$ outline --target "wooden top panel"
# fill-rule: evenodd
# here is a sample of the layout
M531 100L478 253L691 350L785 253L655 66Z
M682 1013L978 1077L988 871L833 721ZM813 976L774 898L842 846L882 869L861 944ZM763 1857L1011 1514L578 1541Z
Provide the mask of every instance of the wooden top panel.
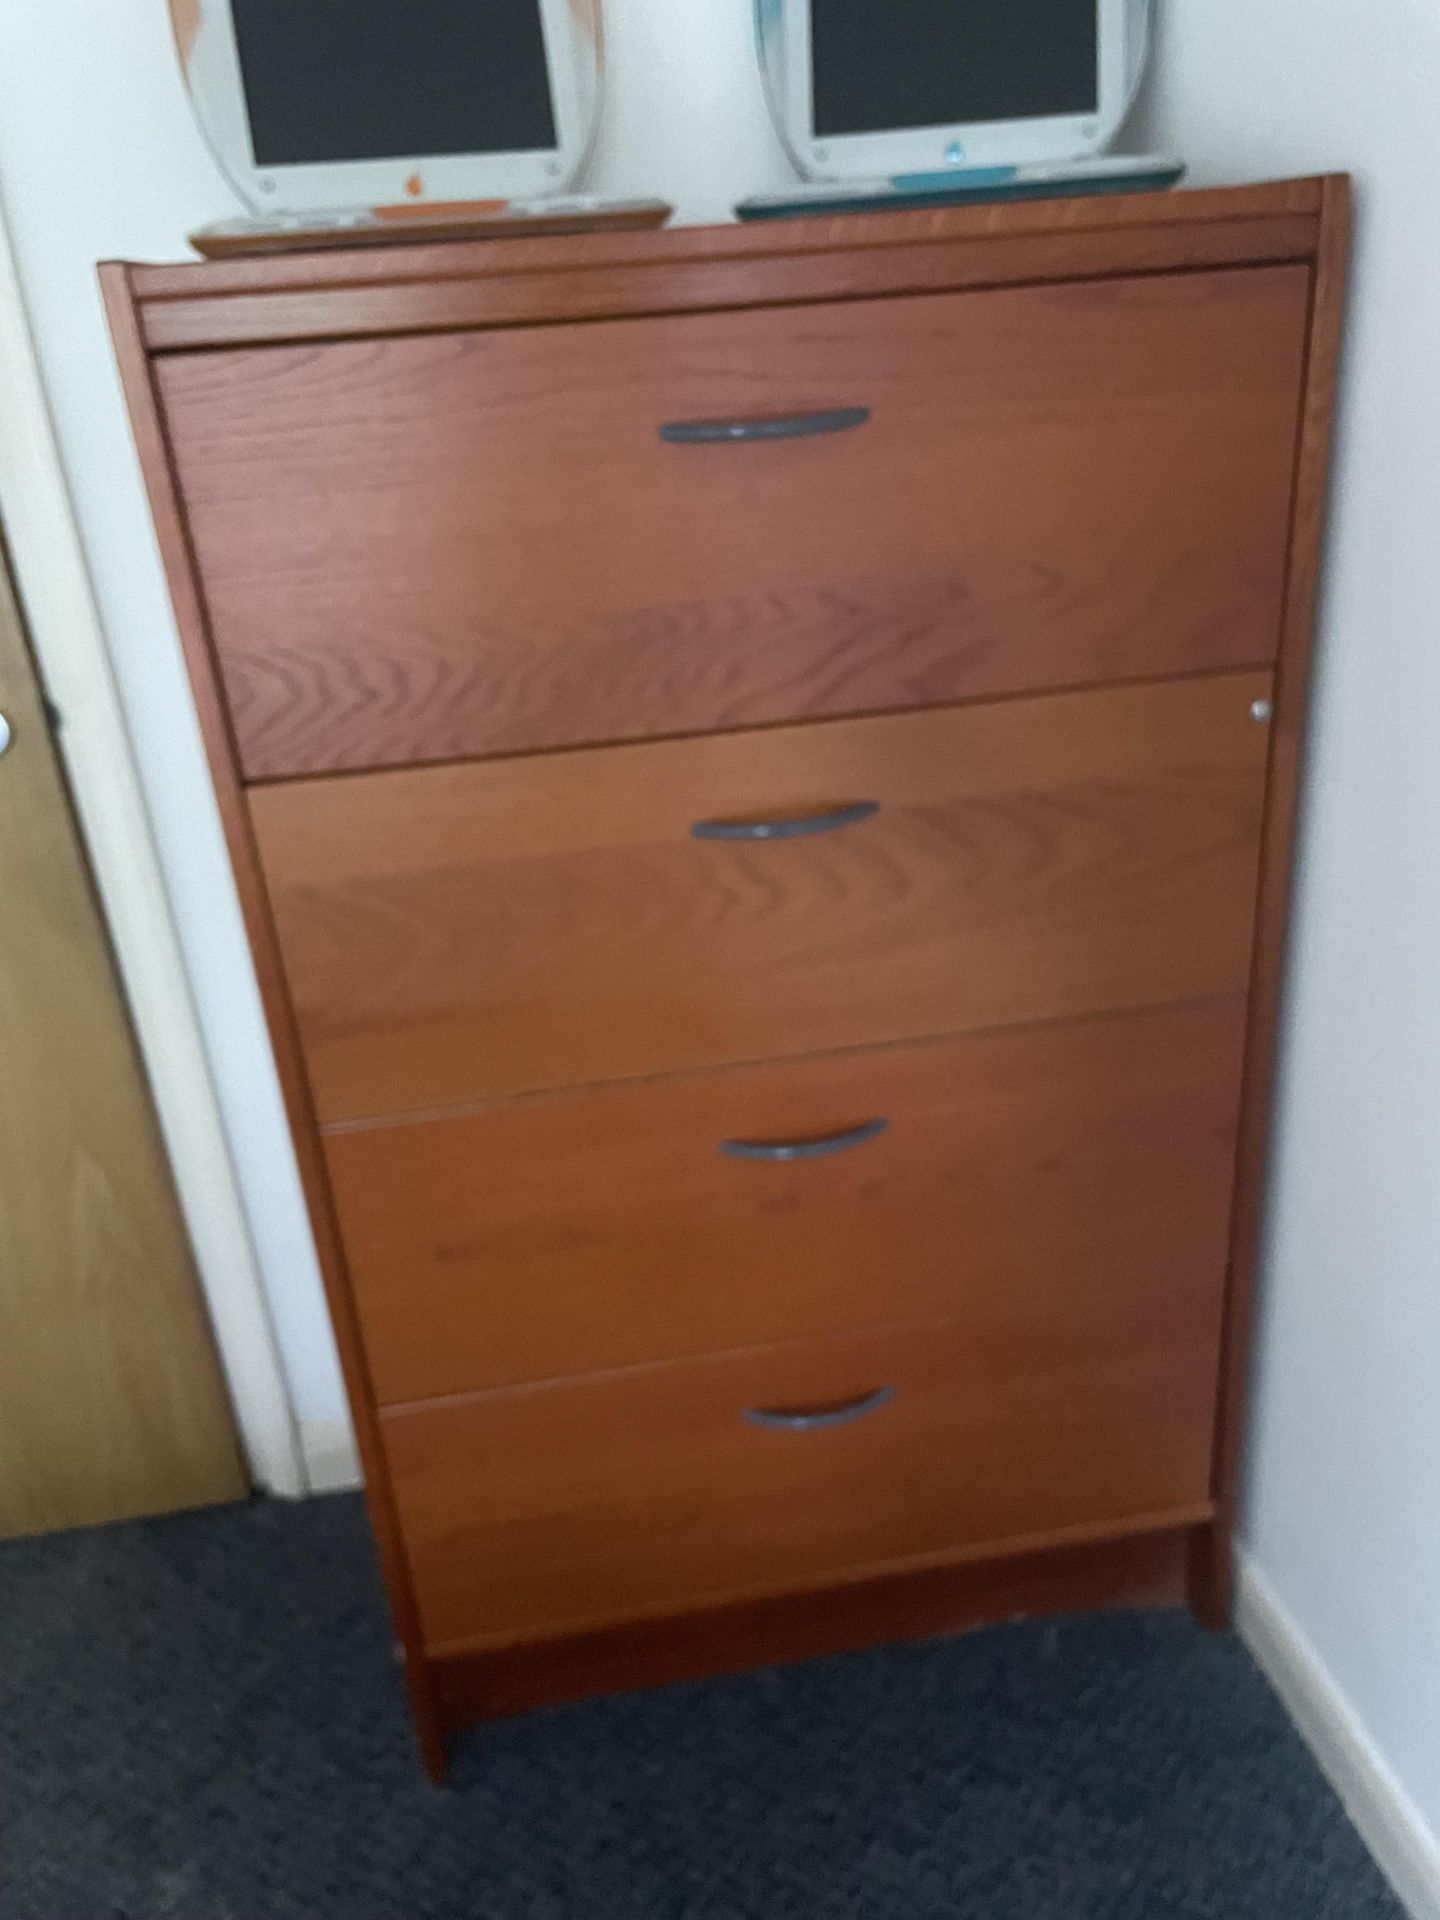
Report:
M1314 257L1325 181L1317 177L1242 188L861 214L637 233L415 245L160 266L107 266L105 276L126 278L150 350L466 326L505 325L643 311L675 311L912 290Z
M206 292L261 292L359 283L389 284L487 272L514 272L648 260L752 257L903 244L924 240L1088 232L1147 226L1194 225L1320 213L1323 176L1231 188L1158 192L824 216L765 222L673 227L647 232L428 244L400 244L390 249L333 249L302 254L256 256L243 260L133 266L135 292L142 299L192 297L203 286Z

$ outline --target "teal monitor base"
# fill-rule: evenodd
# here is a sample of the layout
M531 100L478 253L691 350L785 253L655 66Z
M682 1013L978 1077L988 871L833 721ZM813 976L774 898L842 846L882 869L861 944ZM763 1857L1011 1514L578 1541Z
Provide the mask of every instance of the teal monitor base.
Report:
M1075 163L1074 167L997 167L969 169L963 172L902 175L886 180L811 182L787 192L752 197L735 206L737 218L748 221L864 211L890 211L938 206L1146 192L1172 187L1185 176L1184 163L1161 156L1110 156L1103 162Z

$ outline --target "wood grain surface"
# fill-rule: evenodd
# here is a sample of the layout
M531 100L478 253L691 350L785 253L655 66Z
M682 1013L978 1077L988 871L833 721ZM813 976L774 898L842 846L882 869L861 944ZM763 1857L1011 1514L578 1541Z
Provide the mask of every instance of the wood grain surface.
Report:
M529 239L351 251L274 259L131 268L136 324L151 353L371 336L463 327L501 327L642 313L717 310L904 293L1312 260L1325 181L1305 178L1253 187L827 216L751 225L672 229L662 234L587 236L571 241Z
M331 1133L326 1152L378 1397L391 1403L957 1311L1044 1304L1085 1275L1112 1294L1220 1300L1225 1274L1245 1006L1241 1000L1202 1008L1107 1019L544 1099L449 1120ZM834 1157L767 1165L727 1156L723 1142L812 1141L882 1117L886 1132Z
M1309 277L1295 266L692 317L421 337L185 355L158 364L161 391L243 769L249 780L692 732L1272 660L1278 637ZM668 446L657 431L671 421L767 418L845 406L870 408L869 423L847 434L750 445Z
M948 1322L876 1330L479 1396L384 1415L385 1442L429 1647L543 1634L731 1596L786 1590L932 1555L1045 1537L1059 1530L1199 1517L1209 1510L1209 1463L1220 1314L1220 1291L1114 1293L1102 1277L1080 1272L1044 1303L1000 1295ZM834 1406L889 1387L892 1402L851 1425L799 1434L751 1425L746 1411Z
M1343 279L1346 184L1339 177L1250 188L624 235L461 244L105 272L106 290L302 1156L427 1766L444 1773L443 1729L478 1714L1060 1604L1176 1591L1183 1549L1196 1613L1223 1621L1293 818ZM725 1211L714 1161L687 1187L684 1151L738 1089L757 1092L751 1125L810 1124L818 1089L858 1120L858 1073L881 1062L893 1111L932 1117L929 1195L856 1159L817 1164L830 1206L806 1207L801 1167L724 1167L782 1179L794 1206ZM1003 1215L1036 1280L962 1291L935 1321L919 1237L885 1297L895 1327L859 1326L869 1183L897 1199L896 1242L931 1217L998 1253ZM1243 996L1251 998L1229 1290L1199 1273L1206 1173ZM467 1379L484 1321L486 1381L588 1361L607 1371L376 1411L377 1384L338 1236L329 1153L366 1305L404 1393ZM661 420L867 405L856 433L766 446L662 447ZM860 1393L885 1374L901 1398L861 1425L811 1436L764 1434L736 1417L747 1400ZM663 1244L687 1203L730 1257L730 1286L665 1291L627 1206ZM831 837L744 845L691 840L692 819L796 816L863 799L880 811ZM1039 1044L1094 1046L1103 1026L1176 1038L1126 1049L1102 1095L1075 1053L1066 1096L1044 1101ZM1115 1222L1078 1200L1116 1180L1127 1140L1133 1184ZM724 1341L742 1307L763 1345L679 1358L682 1340ZM744 1239L762 1225L790 1252L767 1291ZM842 1238L858 1258L823 1288L805 1249ZM1082 1254L1065 1269L1046 1236L1071 1194ZM984 1062L984 1100L961 1107L949 1058ZM650 1199L585 1179L599 1115L599 1155ZM1275 727L1252 722L1279 643ZM444 1330L412 1342L407 1285ZM965 1149L991 1170L983 1194L951 1168ZM1142 1233L1165 1250L1162 1281L1143 1284ZM492 1263L522 1277L509 1299L484 1281ZM675 1356L633 1364L650 1329ZM779 1467L750 1440L799 1445Z
M865 253L837 248L795 256L757 252L741 260L699 254L664 264L636 263L576 272L573 267L534 274L506 273L494 261L478 274L388 284L355 270L324 289L210 296L197 287L189 298L146 303L139 318L156 357L217 347L231 350L473 330L518 329L551 323L587 322L654 315L717 313L911 295L1309 262L1315 252L1316 219L1292 216L1242 222L996 237L975 240L961 250L941 239Z
M150 506L167 578L272 1045L353 1421L370 1519L386 1584L401 1667L421 1758L432 1781L446 1778L447 1760L420 1639L409 1573L384 1463L374 1399L333 1214L315 1112L221 693L213 667L200 590L155 393L152 363L144 351L129 267L113 265L101 269L101 287Z
M1270 677L1253 673L533 759L304 782L250 791L250 805L320 1118L332 1122L454 1106L495 1096L1240 992L1247 986L1267 735L1248 712ZM875 817L827 835L754 844L696 841L696 820L794 816L857 800L879 803Z
M1155 1532L1090 1530L1085 1536L997 1558L961 1551L937 1564L621 1624L452 1655L428 1666L441 1714L455 1728L570 1700L684 1681L700 1674L739 1672L858 1650L887 1641L926 1639L996 1621L1137 1607L1173 1607L1184 1603L1184 1533L1170 1526Z
M188 1240L0 544L0 706L13 735L0 763L0 1348L0 1536L78 1527L244 1498L248 1483Z
M1217 228L1234 233L1282 221L1308 221L1313 232L1331 176L1315 176L1216 188L946 206L810 216L780 221L703 226L677 225L655 232L408 246L390 251L359 249L347 256L326 252L201 264L193 262L127 265L141 319L155 307L191 305L198 299L279 293L304 294L363 284L431 286L455 280L524 277L551 272L583 274L637 264L671 267L701 261L743 262L759 258L894 254L919 243L946 244L960 261L976 246L998 239L1032 240L1058 237L1093 241L1106 234L1135 233L1155 245L1168 233Z

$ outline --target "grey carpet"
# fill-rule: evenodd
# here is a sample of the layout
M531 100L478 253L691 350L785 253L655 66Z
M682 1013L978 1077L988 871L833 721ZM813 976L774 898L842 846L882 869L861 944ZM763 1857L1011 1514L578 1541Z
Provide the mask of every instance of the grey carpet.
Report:
M411 1747L360 1503L344 1497L293 1507L271 1504L0 1547L0 1913L7 1920L802 1920L1394 1920L1400 1913L1262 1679L1235 1640L1204 1637L1179 1615L1149 1614L1016 1627L552 1712L480 1730L463 1745L450 1794L426 1786Z

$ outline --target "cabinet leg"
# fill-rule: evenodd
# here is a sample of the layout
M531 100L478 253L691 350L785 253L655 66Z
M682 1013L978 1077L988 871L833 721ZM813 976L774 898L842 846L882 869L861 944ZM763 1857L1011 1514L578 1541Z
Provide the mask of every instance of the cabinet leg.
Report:
M1231 1623L1233 1592L1232 1534L1228 1522L1218 1520L1191 1532L1188 1545L1187 1597L1190 1610L1197 1623L1208 1632L1227 1631Z
M432 1785L443 1788L449 1785L450 1770L446 1739L446 1729L425 1664L419 1655L397 1648L404 1672L412 1723L425 1772Z

